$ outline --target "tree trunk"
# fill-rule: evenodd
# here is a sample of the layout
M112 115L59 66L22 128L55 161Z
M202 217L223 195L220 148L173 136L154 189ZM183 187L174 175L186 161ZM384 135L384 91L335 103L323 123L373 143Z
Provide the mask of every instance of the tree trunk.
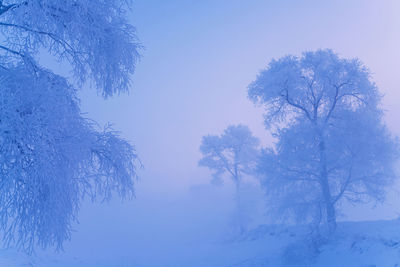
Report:
M325 145L323 140L321 140L319 145L320 153L320 162L321 166L320 175L320 181L323 197L325 204L326 211L327 221L329 232L331 234L335 232L336 228L336 214L334 205L332 199L329 184L328 178L326 158Z
M242 207L242 203L240 187L239 176L235 181L236 190L235 195L235 201L236 203L234 212L235 214L235 223L240 235L244 233L245 231L246 226L245 225L243 216L245 216L243 213Z
M331 197L328 181L326 178L321 177L321 183L324 201L325 203L326 212L328 228L329 229L329 233L334 233L336 229L336 217L335 208L332 202Z

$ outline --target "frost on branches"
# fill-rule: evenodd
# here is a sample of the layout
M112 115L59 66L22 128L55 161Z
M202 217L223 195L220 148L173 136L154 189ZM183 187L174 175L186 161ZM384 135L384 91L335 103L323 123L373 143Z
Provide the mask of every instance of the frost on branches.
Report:
M125 18L131 1L117 0L96 0L16 1L0 1L0 32L2 40L0 47L0 169L0 225L6 245L15 245L31 253L36 245L43 247L52 246L61 248L64 241L70 238L71 224L76 218L81 200L86 196L95 199L109 199L114 190L122 197L133 197L133 182L136 175L137 156L133 147L109 127L100 131L95 123L81 116L75 88L88 82L106 98L128 90L138 57L138 45L134 29ZM73 78L68 81L39 65L39 55L47 53L62 63L68 64L72 68Z
M131 1L127 0L37 0L33 1L25 0L23 1L0 1L0 31L4 40L0 46L0 65L7 67L17 61L23 61L33 67L37 67L35 60L40 48L46 51L61 61L66 61L71 64L76 81L80 83L90 79L105 98L117 92L128 91L130 82L130 75L134 72L135 64L138 59L138 45L134 27L128 23L125 15Z
M81 116L74 89L68 85L65 79L50 73L42 72L39 76L35 76L21 68L10 70L1 70L0 75L0 85L2 89L0 93L0 145L1 149L0 162L1 166L0 209L1 226L6 233L5 238L8 243L15 240L18 245L26 249L32 249L35 242L44 247L48 245L61 246L62 242L70 237L71 223L76 217L80 202L85 195L107 199L111 196L111 191L116 190L123 197L133 195L133 183L132 179L135 175L135 165L136 155L132 146L109 129L97 132L94 124Z

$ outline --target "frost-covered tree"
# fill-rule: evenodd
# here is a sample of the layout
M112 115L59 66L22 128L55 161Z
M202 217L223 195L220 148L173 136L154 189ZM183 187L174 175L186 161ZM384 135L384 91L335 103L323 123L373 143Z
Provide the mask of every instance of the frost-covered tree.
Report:
M94 199L109 199L113 191L123 197L133 196L133 182L136 175L137 156L133 147L109 127L99 130L95 123L82 117L74 87L91 84L105 97L128 90L138 56L138 45L133 27L128 23L126 15L130 4L130 0L34 0L2 0L0 4L0 88L0 216L0 225L6 245L16 244L30 253L36 244L42 247L53 246L60 248L65 240L70 239L71 225L76 219L81 201L86 196ZM72 70L72 77L69 81L38 64L43 53L52 56Z
M258 148L259 144L258 138L254 137L248 127L240 124L238 125L229 125L220 136L212 135L208 135L203 137L200 149L203 156L199 163L200 166L208 167L210 170L214 171L213 176L213 182L221 182L221 175L226 174L231 178L235 185L235 197L236 203L234 215L234 223L238 224L239 232L243 232L248 219L246 213L244 200L242 199L241 192L241 186L244 175L248 175L252 174L255 168L259 152Z
M262 71L254 82L250 84L248 93L251 100L265 106L265 125L274 132L277 141L274 148L268 148L263 151L258 169L263 184L268 196L268 203L274 213L282 218L294 218L300 221L326 222L331 233L335 230L338 207L345 201L352 203L384 200L385 188L392 183L395 177L394 165L398 155L397 141L391 137L383 121L383 112L380 106L381 97L376 86L371 80L369 70L357 59L343 59L330 50L319 50L315 52L304 52L301 57L287 56L277 60L272 60L266 69Z

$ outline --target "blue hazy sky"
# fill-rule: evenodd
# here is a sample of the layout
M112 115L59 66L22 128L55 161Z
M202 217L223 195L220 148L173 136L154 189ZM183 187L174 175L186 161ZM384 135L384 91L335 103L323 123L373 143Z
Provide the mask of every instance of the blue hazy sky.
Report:
M209 171L196 167L200 155L198 149L202 135L219 134L228 124L241 123L249 125L253 132L267 144L271 139L262 124L262 109L255 107L247 98L246 87L267 64L273 58L278 58L286 54L298 55L303 51L330 47L344 57L358 57L369 67L378 86L385 95L384 102L388 122L393 132L400 134L398 114L400 114L399 74L400 66L400 1L339 0L335 1L268 1L264 0L240 1L180 1L136 0L133 7L132 22L137 28L139 38L144 47L142 60L138 64L131 93L105 101L91 92L85 92L82 97L83 109L91 117L102 123L109 121L135 144L145 167L142 180L138 186L138 195L142 186L149 190L171 191L184 189L194 183L207 182ZM156 189L154 183L160 184Z
M138 64L130 94L125 94L104 100L93 91L86 90L81 93L83 111L101 124L112 122L116 128L135 145L145 167L141 172L136 188L137 200L123 204L117 201L107 205L84 206L80 215L81 223L66 250L87 255L96 246L96 257L109 248L117 245L119 258L140 256L131 252L149 249L149 253L156 251L161 260L163 256L174 255L171 249L182 249L169 241L196 240L188 238L200 225L223 224L221 217L226 210L223 206L230 205L225 197L230 192L221 191L209 193L207 202L202 201L201 188L193 185L207 184L211 177L208 170L197 166L200 155L198 149L202 136L208 134L219 134L229 124L244 123L267 145L272 141L262 122L262 109L254 106L247 98L247 86L272 58L278 58L287 54L299 55L303 51L329 47L344 57L358 57L370 68L374 79L383 94L388 124L393 133L400 135L400 93L399 89L400 73L400 1L370 0L302 1L220 0L187 1L136 0L133 7L132 22L144 47L142 60ZM352 218L388 218L400 214L399 206L392 200L386 207L374 210L372 217L369 209L358 209ZM163 246L169 246L169 250L162 250ZM211 228L217 232L218 227Z

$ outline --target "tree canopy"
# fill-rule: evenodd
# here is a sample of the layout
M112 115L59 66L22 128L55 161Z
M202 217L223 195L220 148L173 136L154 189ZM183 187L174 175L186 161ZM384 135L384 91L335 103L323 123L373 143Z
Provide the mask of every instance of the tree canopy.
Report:
M211 135L204 136L201 143L200 150L204 157L199 161L199 165L210 168L210 169L215 171L214 175L214 179L219 179L222 174L227 173L232 179L237 186L241 181L243 174L249 174L254 168L258 152L259 140L255 137L252 134L248 127L240 124L238 125L231 125L226 128L221 136Z
M73 0L59 0L55 1L43 0L12 0L8 1L0 1L0 31L3 41L0 47L0 65L5 68L22 62L28 66L34 71L39 71L41 67L37 64L39 53L45 51L56 57L56 59L70 63L76 82L81 84L89 79L105 97L111 96L115 93L128 91L131 79L131 75L135 69L135 65L139 57L138 50L140 46L135 33L135 29L128 21L126 16L132 2L128 0L83 0L79 1Z

